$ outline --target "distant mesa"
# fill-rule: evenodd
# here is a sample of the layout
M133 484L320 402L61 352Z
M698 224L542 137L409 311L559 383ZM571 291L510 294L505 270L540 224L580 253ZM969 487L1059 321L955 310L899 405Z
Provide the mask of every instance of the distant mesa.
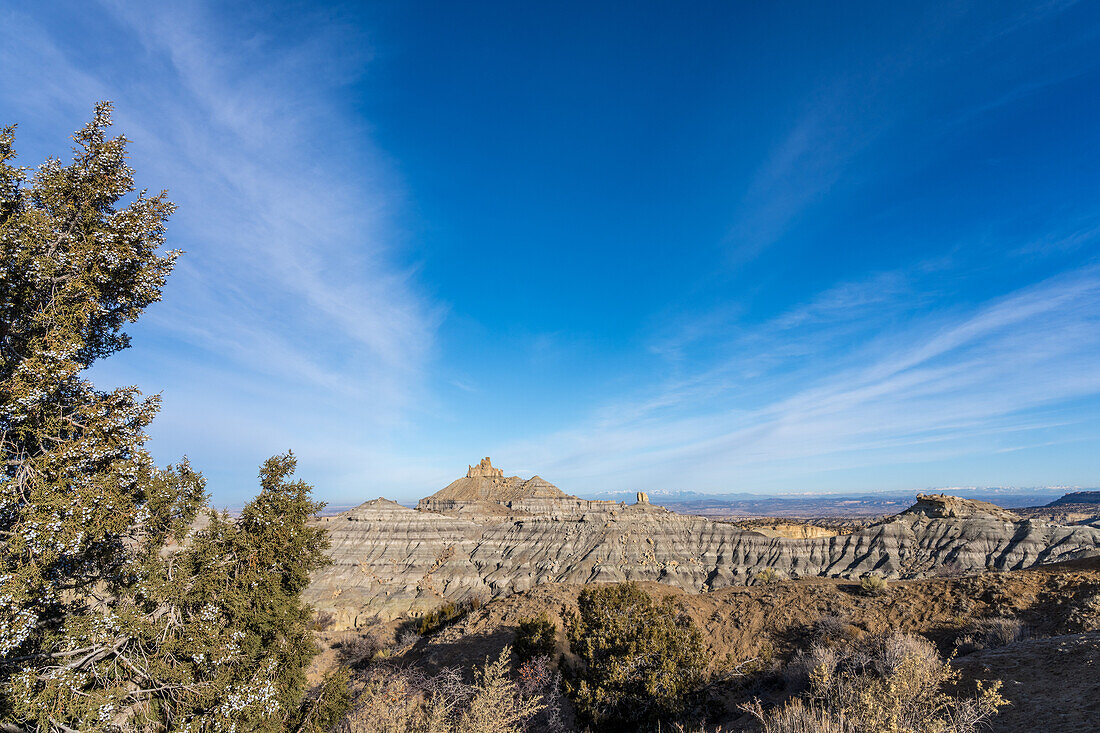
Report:
M943 494L918 494L914 505L908 509L902 514L919 514L934 518L968 518L978 515L986 515L1010 522L1020 521L1020 517L1014 513L989 502L962 498Z
M1045 506L1051 507L1074 504L1100 504L1100 490L1092 490L1088 491L1081 491L1068 493L1056 500Z

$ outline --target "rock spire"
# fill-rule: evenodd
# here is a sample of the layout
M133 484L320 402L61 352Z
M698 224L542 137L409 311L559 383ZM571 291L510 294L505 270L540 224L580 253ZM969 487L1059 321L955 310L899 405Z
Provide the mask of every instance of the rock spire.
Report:
M489 457L484 457L477 466L468 466L467 478L503 478L504 474L502 469L494 468Z

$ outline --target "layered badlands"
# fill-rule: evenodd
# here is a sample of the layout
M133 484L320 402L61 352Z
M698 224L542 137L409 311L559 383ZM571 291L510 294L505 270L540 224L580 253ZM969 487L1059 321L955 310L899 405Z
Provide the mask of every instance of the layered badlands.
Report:
M338 629L434 608L447 601L499 597L543 583L656 581L699 593L750 582L768 567L784 577L859 577L871 572L890 578L917 578L947 567L954 572L1016 569L1100 554L1100 527L1063 525L1018 517L995 505L940 495L919 495L913 507L887 520L846 535L797 539L767 536L718 521L678 514L650 504L643 493L636 503L589 501L570 496L541 478L504 477L486 458L461 478L412 509L381 497L323 521L330 532L332 565L317 573L305 596L313 605L334 613Z

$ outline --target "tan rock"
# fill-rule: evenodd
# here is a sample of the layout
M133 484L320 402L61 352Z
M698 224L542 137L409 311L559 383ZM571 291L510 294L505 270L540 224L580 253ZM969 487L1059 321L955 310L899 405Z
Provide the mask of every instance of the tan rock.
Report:
M467 478L503 478L503 470L492 467L491 462L489 457L484 457L475 468L474 466L468 466Z
M916 503L905 512L912 514L923 514L930 517L952 517L965 518L977 515L987 515L996 517L1010 522L1019 521L1020 516L989 502L967 499L941 494L917 494Z
M492 466L487 456L476 466L469 466L466 477L458 479L441 490L419 502L418 508L431 511L454 511L466 508L488 513L500 513L495 508L484 506L487 502L507 506L514 502L524 500L567 499L579 500L566 494L537 475L525 480L515 476L505 478L502 470ZM471 503L476 503L471 507L464 506Z

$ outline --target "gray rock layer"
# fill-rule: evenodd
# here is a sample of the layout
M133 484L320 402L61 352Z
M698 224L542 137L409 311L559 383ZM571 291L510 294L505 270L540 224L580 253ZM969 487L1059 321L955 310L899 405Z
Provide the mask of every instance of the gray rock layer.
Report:
M1015 519L1011 513L958 504L966 500L923 496L911 510L846 536L803 539L767 537L717 521L676 514L652 505L527 498L499 506L492 513L456 510L454 515L405 507L384 499L373 500L343 514L323 520L330 532L332 565L318 573L305 594L309 603L334 613L339 629L434 608L442 603L477 596L486 599L521 591L543 582L591 583L632 580L661 582L700 592L748 582L767 567L786 577L857 577L873 572L888 578L915 578L945 567L964 572L992 569L1012 569L1100 554L1100 528Z

